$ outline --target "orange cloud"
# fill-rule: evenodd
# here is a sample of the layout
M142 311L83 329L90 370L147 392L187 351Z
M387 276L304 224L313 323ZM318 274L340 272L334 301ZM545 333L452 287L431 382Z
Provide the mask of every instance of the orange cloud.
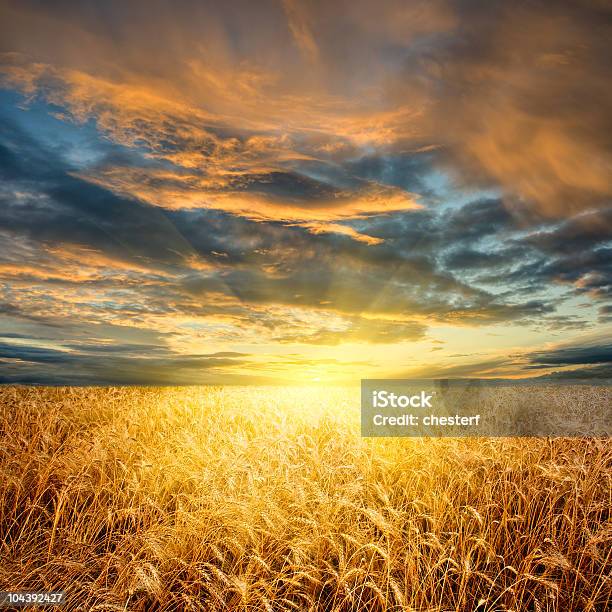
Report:
M310 20L305 10L305 6L295 0L283 0L283 6L287 14L288 24L297 46L308 60L315 63L319 57L319 50L312 33Z
M425 146L438 146L451 171L468 184L497 186L546 215L558 216L589 208L610 196L612 169L609 114L605 111L610 92L607 51L610 29L605 8L597 3L549 5L537 2L519 7L496 1L479 10L451 0L406 3L398 0L338 2L287 0L281 3L256 7L238 2L234 8L203 3L182 10L137 3L119 9L112 32L82 9L66 20L51 7L3 2L0 31L7 50L4 82L31 95L41 91L76 120L95 119L100 130L117 142L148 147L152 155L200 173L200 181L244 175L256 167L276 170L289 160L312 159L334 164L376 150L410 151Z
M612 191L612 149L608 135L612 128L610 113L604 110L612 93L606 42L612 34L608 12L592 3L560 4L534 3L518 6L511 3L491 2L482 11L456 10L459 20L455 30L448 33L442 44L432 44L410 59L403 74L404 78L390 87L397 103L417 97L426 100L420 123L426 140L444 143L446 166L461 181L471 184L500 186L509 195L545 216L564 217L599 206L607 201Z
M416 196L396 187L365 181L355 187L334 189L329 195L303 198L290 193L285 198L247 189L256 177L259 182L273 182L276 173L292 172L291 165L306 161L328 163L328 158L353 154L358 147L388 144L403 133L400 127L410 110L402 109L377 113L360 111L349 117L341 115L336 101L327 109L309 110L306 115L284 129L271 117L266 125L257 121L212 114L178 99L171 99L151 90L149 86L121 84L72 70L62 70L30 64L10 65L3 68L4 82L29 92L38 87L52 103L66 108L72 120L82 122L94 118L100 130L117 143L130 147L145 146L149 157L172 162L178 170L150 167L130 168L106 166L80 176L119 193L130 195L157 206L173 209L201 207L222 210L257 220L275 220L300 223L319 232L339 232L372 244L379 241L359 235L355 230L327 222L353 219L371 215L419 208ZM287 114L296 113L297 102ZM230 129L234 130L227 135L219 135Z
M166 170L115 167L107 168L95 175L80 176L122 194L132 196L154 205L171 209L208 208L227 211L256 220L276 220L296 223L308 227L310 222L356 219L375 214L420 208L414 196L402 190L374 183L366 186L359 190L334 191L331 197L304 199L297 197L272 197L256 192L248 192L240 187L249 183L249 175L242 175L203 177L197 174L186 174ZM271 169L257 168L257 173L263 175L264 183L267 174L274 173Z

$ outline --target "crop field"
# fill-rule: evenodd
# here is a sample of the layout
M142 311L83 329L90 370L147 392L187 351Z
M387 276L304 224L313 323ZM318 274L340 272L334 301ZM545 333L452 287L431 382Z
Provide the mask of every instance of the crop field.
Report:
M612 443L609 439L559 438L370 439L359 436L359 390L255 387L123 388L56 388L0 387L0 590L65 590L64 610L347 611L602 611L612 607ZM566 388L549 389L551 403L562 402Z

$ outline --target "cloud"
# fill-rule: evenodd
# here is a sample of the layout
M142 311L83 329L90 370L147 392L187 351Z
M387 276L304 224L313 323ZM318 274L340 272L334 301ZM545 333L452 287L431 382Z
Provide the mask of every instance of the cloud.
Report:
M318 232L339 231L370 243L375 241L329 222L420 207L417 196L397 187L335 171L335 181L310 175L313 162L330 156L325 152L326 143L351 140L346 136L315 129L313 134L299 128L278 134L278 126L244 127L233 118L215 116L182 102L160 99L146 91L129 91L129 86L115 84L87 75L45 67L16 69L10 64L6 69L6 83L27 90L31 87L43 92L48 102L66 107L71 120L82 123L94 118L99 130L119 144L130 147L143 146L149 159L157 160L159 164L118 165L109 161L78 173L81 178L119 194L167 209L208 208L226 211L257 220L279 220L302 224ZM38 74L33 85L27 75L32 69Z
M248 362L248 356L239 353L223 352L204 355L176 355L158 348L129 345L117 346L84 346L53 348L24 344L13 344L0 341L0 360L3 364L3 372L0 376L0 383L27 382L58 385L73 384L101 384L106 385L129 384L158 385L194 384L209 384L223 380L228 384L244 382L261 382L267 380L263 376L259 379L233 372ZM147 356L143 356L143 347Z
M321 325L316 331L306 328L299 331L276 336L274 340L283 343L302 343L318 345L337 345L343 343L357 343L390 344L424 339L427 327L421 322L386 319L376 319L354 316L337 319L331 321L332 325Z
M451 215L435 215L426 211L404 212L402 217L368 221L364 234L379 240L379 244L364 244L339 234L312 234L298 225L279 222L255 222L243 217L203 209L173 210L163 214L157 209L81 178L58 160L49 167L45 150L13 129L12 144L4 149L20 161L12 171L0 219L0 238L12 245L0 263L3 275L21 288L22 302L29 295L31 312L39 307L42 283L56 283L55 306L63 305L58 314L78 303L82 316L139 317L144 326L147 317L160 315L221 316L224 307L231 316L271 306L310 309L347 317L368 314L369 324L356 320L358 332L350 325L343 327L355 339L417 338L425 319L475 324L542 316L554 309L550 304L532 299L523 304L510 302L463 282L439 267L435 259L446 244L472 243L479 236L512 231L513 221L499 200L477 200L455 210ZM313 342L339 341L321 321L322 334L311 334ZM288 337L308 337L298 330L287 330ZM67 288L80 295L68 302ZM219 303L219 307L204 306L202 300ZM396 323L383 323L384 317L391 317Z
M496 358L483 359L466 363L449 365L441 364L430 364L426 367L420 366L397 374L396 378L436 378L440 379L451 378L487 378L503 376L504 370L509 366L507 358L503 357L494 357Z
M532 352L528 356L528 365L524 366L525 371L549 370L546 374L539 376L537 380L547 381L545 380L567 382L584 381L592 384L600 381L605 383L612 380L612 342L610 342L609 334L604 333L600 338L586 339L573 344L567 343L545 350Z
M478 184L500 185L509 193L530 203L541 214L560 217L600 205L608 199L611 190L612 148L609 141L610 115L603 110L610 95L610 67L606 49L611 33L610 8L601 2L532 2L524 4L494 1L482 6L469 2L452 2L457 20L455 27L421 46L407 58L402 79L393 85L398 102L407 99L423 99L426 108L422 118L422 130L430 140L443 143L446 162L461 180Z
M292 34L296 44L304 56L311 62L316 62L319 58L319 49L314 39L309 16L306 14L304 5L294 0L283 0L283 6L287 15L289 28Z
M552 228L546 228L531 232L513 241L514 246L520 249L530 248L539 256L518 266L505 278L510 281L519 280L527 281L530 285L553 282L570 286L576 294L587 295L596 300L608 300L612 295L612 277L610 263L612 256L610 244L612 237L612 211L608 207L600 210L583 213L562 222Z
M430 149L432 158L467 184L499 186L518 203L545 215L560 216L598 206L609 197L612 160L609 113L604 112L611 82L606 43L610 35L610 9L598 2L532 2L521 6L498 0L481 7L462 0L406 3L390 0L373 6L368 2L264 2L257 5L179 2L171 10L166 3L108 3L103 8L88 2L49 5L5 1L1 4L5 58L5 83L32 95L40 93L75 121L95 120L100 131L123 145L146 147L148 154L171 163L180 170L143 170L130 176L123 167L106 167L96 178L134 193L138 182L166 185L165 206L194 206L194 201L242 214L303 221L305 210L293 202L245 195L246 184L256 191L263 179L273 185L288 171L300 182L312 177L298 172L301 161L356 168L355 159L372 156L372 148L389 159L404 151ZM395 189L398 181L392 178L384 185L373 183L369 188L394 204L385 209L368 195L369 209L354 191L338 199L314 199L314 209L327 209L329 220L414 206L415 198Z
M535 365L552 366L606 364L612 364L612 343L606 344L593 344L585 346L569 346L557 348L549 351L539 351L535 352L530 355L530 362Z
M524 238L523 243L535 245L539 250L555 255L571 252L575 253L591 248L596 245L601 245L610 241L612 237L612 208L605 208L600 210L588 211L566 220L550 230L542 230L531 233Z
M147 381L140 359L132 369L122 362L151 346L149 366L165 380L206 380L222 371L233 379L261 375L262 351L317 350L320 364L345 343L368 345L369 350L422 342L430 326L457 328L503 324L513 330L546 333L605 322L612 293L609 118L604 101L609 95L609 9L595 2L513 4L496 0L482 7L462 0L351 2L190 2L40 2L0 0L1 110L0 121L0 321L31 348L29 365L14 352L4 358L13 379L48 380L62 372L51 362L83 355L82 380L121 380ZM475 364L432 363L439 373L509 372L514 365L493 352ZM114 373L93 364L111 354Z

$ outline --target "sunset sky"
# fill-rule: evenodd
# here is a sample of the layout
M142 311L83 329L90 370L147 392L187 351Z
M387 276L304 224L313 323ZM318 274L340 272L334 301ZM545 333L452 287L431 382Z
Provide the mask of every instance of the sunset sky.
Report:
M612 62L612 7L606 0L544 2L400 1L68 1L0 0L0 382L59 384L350 383L366 377L487 377L612 378Z

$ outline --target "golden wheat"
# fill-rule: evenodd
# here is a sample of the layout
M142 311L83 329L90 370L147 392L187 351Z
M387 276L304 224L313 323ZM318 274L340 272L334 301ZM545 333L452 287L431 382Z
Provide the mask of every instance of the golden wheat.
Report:
M5 388L0 389L0 543L0 590L66 590L66 610L197 610L278 611L283 610L538 611L607 610L612 599L611 442L597 439L363 439L358 435L358 393L339 389L316 391L284 388Z

